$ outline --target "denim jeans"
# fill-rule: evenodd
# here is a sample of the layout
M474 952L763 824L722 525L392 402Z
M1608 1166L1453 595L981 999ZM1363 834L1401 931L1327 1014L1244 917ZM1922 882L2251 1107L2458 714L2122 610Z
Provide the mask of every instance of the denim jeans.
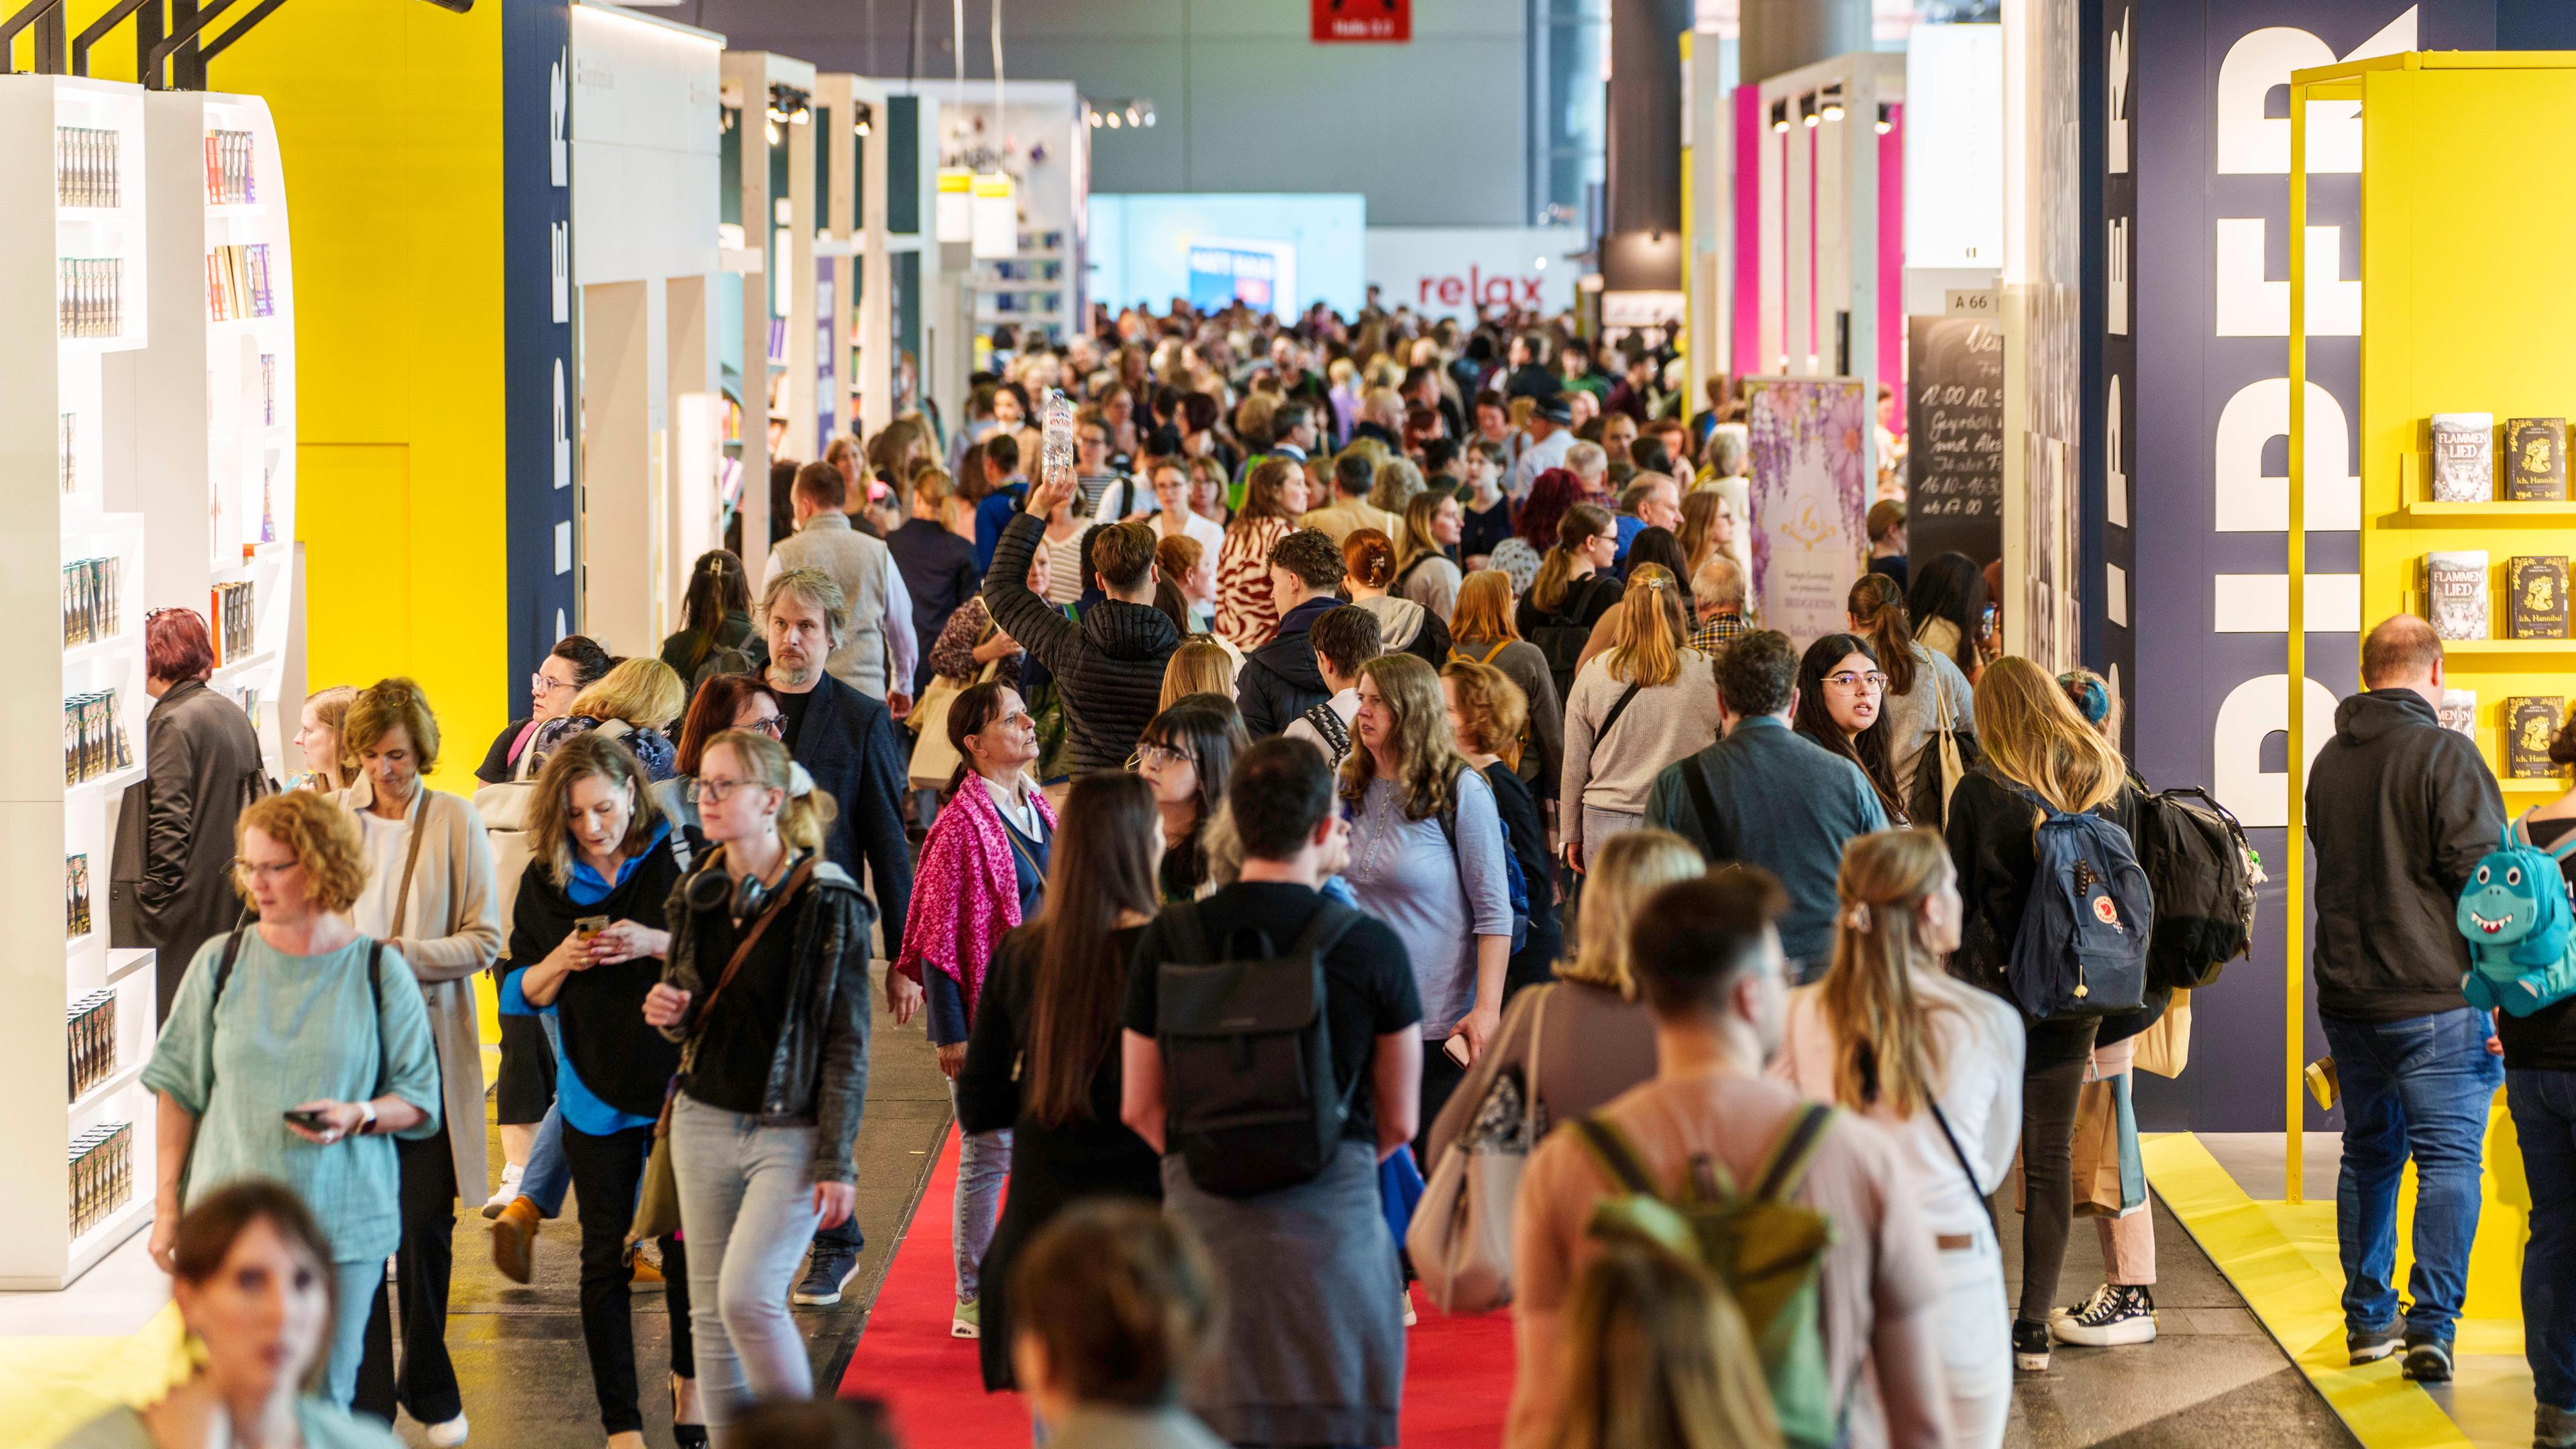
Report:
M2400 1304L2393 1283L2397 1199L2403 1170L2411 1155L2419 1177L2411 1243L2414 1256L2404 1326L2407 1338L2451 1343L2465 1295L2468 1258L2480 1216L2482 1148L2495 1089L2503 1079L2502 1061L2485 1049L2493 1028L2486 1012L2465 1008L2378 1024L2324 1018L2323 1031L2334 1056L2346 1114L2338 1189L2337 1231L2346 1286L2342 1299L2348 1331L2380 1330L2399 1320Z
M976 1302L980 1296L980 1266L994 1235L1011 1164L1013 1137L1009 1128L983 1133L965 1133L961 1124L958 1174L953 1197L952 1238L957 1302ZM958 1100L957 1084L949 1081L953 1110Z
M523 1172L518 1195L530 1198L546 1220L558 1217L573 1176L562 1146L563 1119L559 1101L551 1105L538 1125ZM552 1014L541 1014L538 1018L549 1045L560 1062L561 1048L558 1019Z
M2522 1289L2526 1355L2533 1373L2535 1398L2541 1404L2576 1413L2576 1072L2516 1068L2507 1072L2507 1101L2517 1130L2530 1197L2530 1239L2524 1255Z
M328 1347L322 1397L334 1406L346 1409L352 1406L373 1307L381 1296L385 1277L384 1261L380 1258L353 1262L335 1262L332 1266L336 1284L337 1306Z
M814 1127L760 1127L755 1117L706 1106L683 1093L674 1102L670 1139L687 1253L693 1344L706 1419L718 1434L755 1401L811 1398L813 1370L787 1302L791 1279L816 1226L811 1171Z

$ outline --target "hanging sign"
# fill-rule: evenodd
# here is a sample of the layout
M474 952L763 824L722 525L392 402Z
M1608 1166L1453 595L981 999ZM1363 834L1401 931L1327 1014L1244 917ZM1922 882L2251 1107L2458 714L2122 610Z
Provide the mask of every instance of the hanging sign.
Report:
M1411 39L1410 16L1411 0L1311 0L1311 37L1315 43L1405 43Z
M1747 378L1751 448L1752 587L1765 626L1785 632L1800 647L1845 628L1847 590L1863 569L1871 479L1875 476L1866 382L1857 378Z

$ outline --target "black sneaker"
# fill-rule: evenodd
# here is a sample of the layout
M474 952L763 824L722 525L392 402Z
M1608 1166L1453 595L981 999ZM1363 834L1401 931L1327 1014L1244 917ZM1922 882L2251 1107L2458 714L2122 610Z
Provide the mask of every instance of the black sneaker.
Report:
M791 1295L791 1303L796 1306L814 1307L831 1306L841 1302L842 1291L858 1272L859 1260L858 1255L818 1250L811 1254L807 1272Z
M2012 1324L2011 1337L2015 1369L2040 1374L2048 1369L2051 1355L2052 1339L2049 1324L2018 1319Z
M2377 1329L2347 1330L2347 1346L2350 1365L2357 1367L2384 1359L2397 1352L2403 1344L2401 1324L2393 1323Z
M2150 1290L2138 1285L2107 1285L2074 1314L2053 1318L2049 1328L2058 1341L2081 1346L2120 1346L2153 1342L2158 1334Z
M2447 1383L2453 1378L2453 1358L2450 1345L2431 1339L2410 1337L2406 1342L2405 1355L2401 1365L2401 1377L2418 1382Z

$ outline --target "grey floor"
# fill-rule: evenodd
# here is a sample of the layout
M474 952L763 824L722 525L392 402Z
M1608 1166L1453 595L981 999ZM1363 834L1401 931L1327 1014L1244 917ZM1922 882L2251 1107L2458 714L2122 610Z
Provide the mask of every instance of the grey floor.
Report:
M2151 1345L2103 1350L2059 1348L2049 1375L2022 1379L2007 1442L2011 1449L2176 1446L2350 1445L2354 1441L2178 1224L2157 1203L2159 1340ZM536 1281L523 1289L491 1267L486 1228L478 1213L461 1218L448 1342L458 1368L477 1445L527 1449L583 1449L603 1443L581 1340L577 1299L577 1238L569 1212L539 1238ZM894 1247L916 1208L944 1212L945 1204L916 1204L932 1153L942 1144L951 1115L946 1090L919 1027L898 1028L879 1010L865 1126L858 1147L859 1219L868 1240L861 1273L838 1308L797 1311L810 1336L818 1387L837 1384ZM655 1446L668 1445L667 1320L658 1291L636 1297L636 1338L647 1438ZM2092 1225L2078 1222L2061 1276L2061 1301L2081 1299L2101 1276L2101 1259ZM2007 1210L2002 1219L2008 1274L2018 1290L2019 1218ZM424 1444L420 1426L406 1420L399 1429L407 1445Z

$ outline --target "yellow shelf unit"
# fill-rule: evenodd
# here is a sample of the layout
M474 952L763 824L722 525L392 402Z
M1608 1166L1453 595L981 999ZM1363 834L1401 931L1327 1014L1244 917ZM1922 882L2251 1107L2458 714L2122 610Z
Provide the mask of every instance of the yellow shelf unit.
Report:
M2483 549L2490 555L2491 632L2505 632L2504 568L2513 556L2576 556L2576 503L2436 502L2429 497L2429 418L2437 412L2478 411L2506 417L2576 417L2576 287L2567 280L2564 238L2576 233L2576 191L2558 183L2576 164L2576 52L2414 52L2303 70L2292 77L2291 235L2304 234L2309 168L2309 102L2359 101L2361 132L2360 590L2363 626L2399 611L2421 611L2420 559L2429 551ZM2576 642L2494 639L2446 645L2448 682L2477 692L2476 739L2517 812L2564 790L2564 780L2503 780L2502 703L2507 697L2576 694ZM2290 314L2290 673L2305 673L2304 556L2306 314L2309 278L2304 247L2292 246ZM2298 1199L2304 972L2286 972L2289 1195ZM2331 722L2308 718L2293 688L2289 739L2291 831L2300 832L2308 738ZM2290 961L2304 960L2301 912L2289 912ZM2302 893L2303 851L2288 852L2291 897Z

